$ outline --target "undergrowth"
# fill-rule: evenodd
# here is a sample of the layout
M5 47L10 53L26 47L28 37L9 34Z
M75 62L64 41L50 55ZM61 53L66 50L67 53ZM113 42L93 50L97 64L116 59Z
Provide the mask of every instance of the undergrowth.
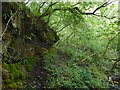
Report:
M68 88L88 88L86 89L93 88L108 88L109 84L108 80L107 79L107 75L105 74L105 70L99 69L101 68L105 68L100 66L96 66L99 64L97 63L103 63L99 61L99 62L97 60L91 63L91 59L92 60L99 56L97 56L91 57L87 59L87 60L82 63L79 62L88 56L88 53L84 52L83 51L79 49L79 50L74 47L58 47L60 48L55 48L51 50L47 53L44 54L45 61L44 59L45 68L51 72L52 73L50 77L49 75L49 87L52 88L59 88L63 87Z

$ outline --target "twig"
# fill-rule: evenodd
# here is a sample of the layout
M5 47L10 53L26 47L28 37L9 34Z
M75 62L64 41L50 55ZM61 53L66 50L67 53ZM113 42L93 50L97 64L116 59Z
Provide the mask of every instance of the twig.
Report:
M118 59L113 65L111 69L112 71L114 69L116 64L119 62L120 62L120 61L119 57Z
M105 53L104 51L102 56L104 56L109 48L109 46L110 46L112 42L115 38L117 35L114 36L114 37L109 40L108 45L107 44L105 51L104 49Z
M81 64L82 62L95 55L103 52L102 56L106 55L105 54L110 47L111 42L115 39L116 35L111 40L109 40L108 44L105 49L102 51L101 52L96 52L85 58L80 61ZM103 51L104 51L104 52Z
M65 8L67 9L61 8L56 8L51 11L49 11L50 7L58 3L59 2L51 3L48 8L40 17L43 17L48 16L48 15L53 13L57 11L68 11L66 10L71 11L72 11L74 10L79 12L79 14L88 15L92 15L106 18L107 19L113 19L117 17L112 17L110 18L106 16L99 15L95 14L98 10L102 8L107 6L113 2L108 2L111 0L108 1L104 3L100 6L96 8L93 12L81 12L81 9L80 11L78 7L70 8ZM79 4L81 3L77 3L72 6L72 7L78 4ZM75 12L71 12L73 13Z
M86 15L92 15L100 17L103 17L107 19L113 19L117 17L113 17L109 18L109 17L96 14L95 13L100 9L107 6L113 2L108 2L111 0L108 1L104 3L100 6L96 8L93 12L87 12L89 13L85 12L80 13L82 12L79 13ZM79 11L80 11L80 10L79 9Z
M57 33L62 31L62 30L70 25L69 23L68 25L66 25L59 30L58 29Z
M112 38L108 44L105 50L104 50L100 52L96 52L85 58L80 61L80 63L81 63L91 57L95 55L103 52L104 51L105 51L102 56L104 56L104 55L106 52L110 47L109 47L111 43L111 42L116 36Z
M84 62L85 61L89 58L97 54L99 54L103 52L104 51L106 51L106 49L100 52L97 52L93 53L87 57L81 60L80 63ZM110 48L109 46L107 49Z
M17 14L18 10L13 14L14 15L10 17L6 25L5 29L2 34L0 38L1 38L1 41L3 36L7 30L9 24L13 17Z
M81 14L88 15L93 15L99 17L103 17L107 19L113 19L118 17L112 16L114 17L109 17L100 15L93 13L83 13Z
M46 2L43 2L40 6L38 10L38 13L40 9L44 6Z
M89 58L101 52L96 52L92 54L85 58L80 61L80 63L81 63L85 61Z
M113 3L108 1L106 2L100 6L96 8L93 12L93 14L96 14L94 13L100 9L100 8L105 7L110 4Z
M47 9L40 17L46 16L54 12L54 9L53 12L49 12L49 9L53 7L52 6L58 3L58 2L53 3L51 2ZM56 11L56 10L55 9L55 11Z

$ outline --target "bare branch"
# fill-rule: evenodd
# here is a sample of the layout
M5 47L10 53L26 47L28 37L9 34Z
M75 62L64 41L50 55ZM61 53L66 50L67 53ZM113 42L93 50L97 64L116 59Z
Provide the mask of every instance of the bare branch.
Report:
M75 3L77 4L72 5L73 7L81 3L79 2Z
M105 50L102 55L103 57L105 55L110 46L112 42L116 37L117 35L114 36L114 37L110 39L107 45Z
M89 58L97 54L102 53L100 52L96 52L94 53L93 53L87 57L81 60L80 63L84 62L85 61Z
M105 3L98 7L92 12L87 12L89 13L85 12L84 12L80 14L91 15L102 17L109 19L112 19L117 17L113 17L109 18L106 16L104 16L96 14L95 13L100 9L107 6L113 2L109 2L110 0L106 2Z
M87 60L89 58L97 54L99 54L103 52L104 51L106 51L106 49L104 50L99 52L95 52L90 55L89 56L85 58L80 61L80 64ZM110 48L109 46L108 49Z
M62 8L58 8L51 10L53 11L48 12L48 10L46 10L46 12L39 17L49 16L48 15L53 13L57 11L71 11L71 13L75 13L73 12L74 10L78 12L78 14L88 15L92 15L100 17L103 17L107 19L111 19L118 18L116 17L111 17L109 18L109 17L96 14L95 13L100 9L107 6L113 2L106 1L108 2L103 3L102 5L98 7L92 12L81 12L81 9L80 11L78 7L70 8L65 8L67 9ZM49 6L56 4L57 2L54 3L49 5L48 9L51 7ZM80 3L76 3L75 5L76 5Z
M62 30L70 25L69 23L68 25L66 25L59 30L58 29L57 33L62 31Z
M18 10L13 14L14 15L10 17L6 25L5 29L2 34L0 38L2 39L2 38L4 34L7 30L8 26L10 22L16 14L17 14Z
M117 59L117 60L113 65L111 69L112 70L113 70L118 62L120 62L120 58Z
M39 10L43 7L46 2L43 2L40 6L38 10L39 13Z
M109 17L96 14L89 14L92 15L99 17L102 17L108 19L113 19L118 17L112 16L114 17Z
M49 10L53 5L57 4L58 2L52 3L52 1L45 12L40 17L46 16L52 13L52 12L48 12ZM54 12L54 11L53 12Z
M108 5L112 3L113 2L106 1L108 2L106 2L100 6L96 8L93 12L93 14L96 14L94 13L103 7L106 7Z
M85 61L89 58L97 54L99 54L103 52L102 56L104 56L107 50L110 49L111 40L112 42L116 36L116 34L109 42L107 46L103 51L99 52L92 53L92 54L85 58L80 61L80 63L84 62Z

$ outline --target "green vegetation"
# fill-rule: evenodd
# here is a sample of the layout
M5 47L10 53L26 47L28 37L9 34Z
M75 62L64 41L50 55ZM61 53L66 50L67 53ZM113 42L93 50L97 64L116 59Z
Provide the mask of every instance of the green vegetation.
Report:
M16 63L10 64L6 63L7 59L4 57L3 64L3 68L9 72L5 81L4 79L4 87L12 87L10 88L24 87L23 83L27 80L31 78L37 82L36 86L42 82L46 82L45 81L47 77L48 82L46 84L42 83L43 87L52 88L84 88L88 89L97 88L109 88L113 85L120 85L120 81L116 81L116 83L112 81L108 80L109 75L113 75L114 74L120 78L120 50L119 43L120 45L119 36L119 23L118 16L116 16L117 12L117 2L109 2L111 1L105 2L72 2L68 1L64 2L33 2L31 0L25 6L21 4L21 10L23 6L30 9L30 11L25 13L29 14L26 17L30 17L32 24L33 28L27 33L28 37L30 33L33 38L26 43L30 46L24 51L28 54L23 55L23 59ZM40 71L36 74L30 74L37 77L37 79L29 76L29 72L33 71ZM21 46L20 52L21 54L24 47ZM37 65L38 68L33 69L34 65ZM32 15L30 16L29 12L32 12ZM31 54L33 50L36 53ZM49 72L49 74L46 78L46 76ZM3 53L7 56L6 53ZM26 55L28 57L24 57ZM20 40L23 41L25 40Z
M31 71L34 64L37 60L37 58L33 57L27 57L29 58L25 58L23 61L13 64L6 64L4 61L3 66L4 69L6 69L2 72L8 73L3 77L6 77L4 81L3 82L3 88L19 88L17 87L22 88L24 87L23 83L24 84L27 78L28 80L30 76L26 74L29 73Z
M118 33L117 29L118 29L117 23L117 19L108 19L104 17L104 16L106 12L109 13L111 7L112 8L116 6L112 5L108 9L106 6L104 9L107 11L103 12L104 11L101 7L100 13L100 17L86 15L87 16L77 13L78 12L60 11L54 12L52 16L51 14L51 19L49 23L53 28L55 28L58 33L59 37L60 35L60 41L53 47L56 47L56 52L52 53L52 49L49 53L45 53L45 63L46 69L52 72L51 76L49 77L50 81L49 87L53 88L58 87L69 87L73 88L74 87L93 88L107 88L110 86L110 82L108 80L108 75L112 73L114 73L118 75L120 75L119 71L118 71L120 67L116 69L112 69L113 65L115 61L111 59L115 59L118 57L116 49L117 50L118 50L117 46L118 42L118 36L117 38ZM53 6L53 8L57 7L58 8L64 7L72 10L72 3L68 2L64 3L62 2L57 5ZM84 3L84 4L78 4L78 8L81 5L83 10L83 11L87 8L86 4L91 5L88 3ZM99 5L102 3L94 3L90 7L94 8L94 5ZM110 17L113 17L111 13ZM52 23L56 22L56 24ZM59 13L64 13L62 14Z
M67 48L59 48L61 51L56 52L51 54L50 52L46 54L45 55L45 63L46 69L53 73L51 74L50 78L50 82L49 87L53 88L58 87L72 87L70 88L77 87L75 88L82 87L87 88L91 87L96 88L94 87L101 88L107 88L109 84L108 80L107 82L107 77L105 73L106 70L104 69L107 67L103 66L99 66L98 68L98 64L102 64L98 61L93 59L97 56L88 59L82 63L79 61L86 57L86 53L77 51L75 48L65 47ZM78 52L83 54L77 54Z

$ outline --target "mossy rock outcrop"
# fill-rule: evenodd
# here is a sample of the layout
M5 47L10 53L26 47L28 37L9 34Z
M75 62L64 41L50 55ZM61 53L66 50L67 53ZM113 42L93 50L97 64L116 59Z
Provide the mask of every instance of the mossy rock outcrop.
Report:
M13 63L23 59L24 58L30 56L40 56L46 48L47 49L48 49L55 43L59 40L59 38L54 30L48 26L48 25L42 18L38 16L34 16L30 11L25 5L26 4L20 3L12 3L6 2L2 3L2 24L3 32L7 26L7 29L2 38L4 43L3 44L3 50L4 56L6 56L10 59L5 61L8 63ZM8 26L7 24L10 19ZM12 18L10 21L11 16Z

